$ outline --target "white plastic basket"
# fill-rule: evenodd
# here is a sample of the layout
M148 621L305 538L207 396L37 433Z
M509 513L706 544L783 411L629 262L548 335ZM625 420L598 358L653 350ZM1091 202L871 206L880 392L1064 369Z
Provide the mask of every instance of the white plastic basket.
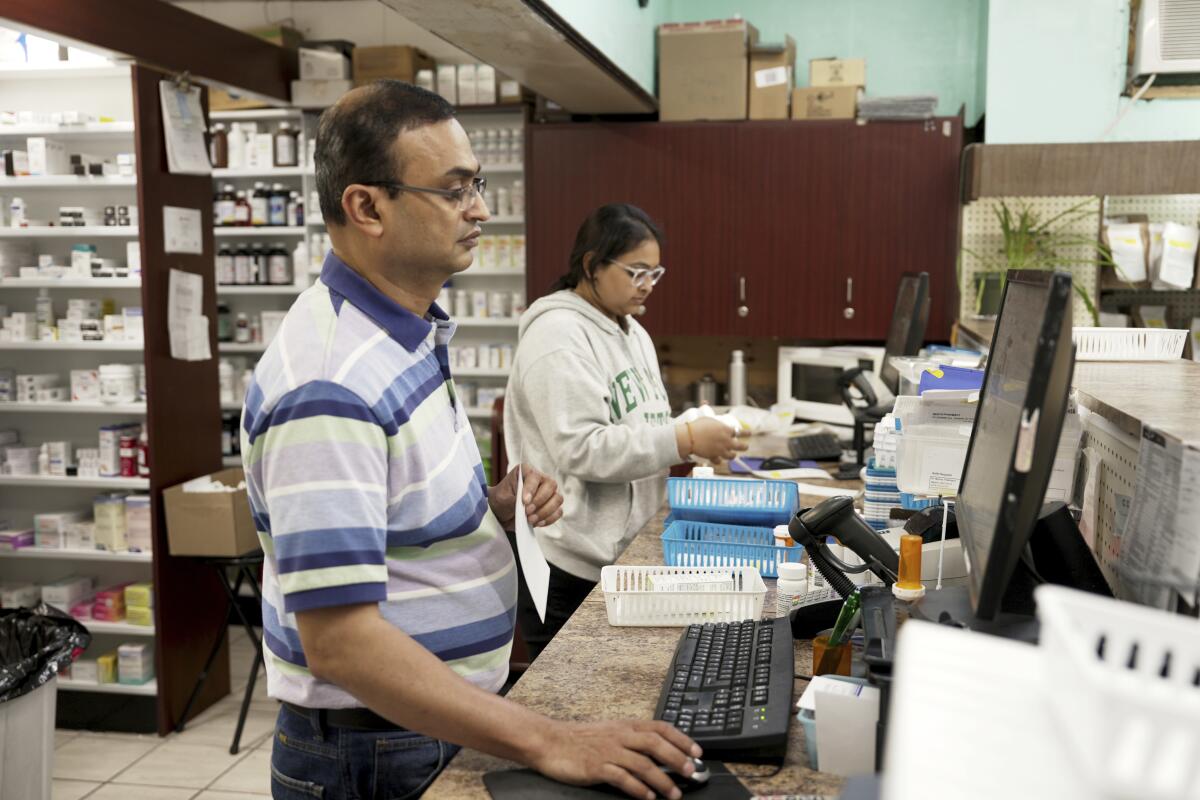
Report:
M1172 329L1075 327L1071 333L1076 349L1076 361L1139 361L1172 360L1181 358L1188 334L1187 330Z
M767 587L757 569L753 567L702 567L624 566L610 565L602 568L601 583L605 598L609 624L615 626L684 626L698 623L739 621L761 617ZM734 591L705 592L650 591L648 577L660 575L714 575L733 575L738 589Z
M1060 587L1042 586L1036 590L1037 613L1041 624L1039 645L1047 673L1048 705L1065 747L1077 763L1076 773L1091 783L1090 797L1126 800L1171 800L1200 797L1200 688L1193 683L1200 672L1200 622L1152 609Z

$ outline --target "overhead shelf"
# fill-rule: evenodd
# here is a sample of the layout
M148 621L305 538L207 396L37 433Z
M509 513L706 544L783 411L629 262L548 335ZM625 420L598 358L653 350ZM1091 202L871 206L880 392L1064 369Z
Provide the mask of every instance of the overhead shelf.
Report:
M519 277L523 277L526 272L522 269L484 268L475 268L473 267L463 272L455 274L454 278L469 277L502 277L506 276Z
M63 413L76 414L80 413L103 414L127 414L144 415L147 410L146 403L126 403L112 404L81 402L0 402L0 413Z
M157 695L157 680L153 679L144 684L137 685L129 684L111 683L97 684L80 682L68 679L59 678L57 685L58 690L112 694L152 696Z
M461 368L455 368L451 370L453 377L457 378L468 377L480 377L507 378L510 370L504 369Z
M130 73L128 65L110 65L83 64L68 62L60 62L52 64L29 64L19 63L0 66L0 80L18 80L22 81L46 79L50 80L57 79L107 78L128 77Z
M302 236L306 234L305 226L218 226L213 228L215 237L239 237L252 238L256 237L265 239L271 236Z
M0 475L0 486L23 487L59 487L68 488L149 490L150 486L149 480L145 478L100 477L88 478L35 475L26 476Z
M263 353L268 345L265 343L236 343L222 342L217 344L219 352L226 353L242 354L253 353Z
M0 350L57 351L116 351L139 352L144 349L144 344L140 342L125 342L91 341L77 342L43 341L7 342L0 341Z
M964 202L986 197L1057 196L1106 196L1192 194L1200 193L1200 140L1182 141L1040 144L971 144L964 151Z
M459 328L472 327L517 327L520 321L519 317L497 317L493 318L479 317L469 317L467 318L457 318L453 320Z
M17 137L42 136L71 139L88 138L130 138L134 132L134 122L101 122L76 125L56 124L26 124L0 125L0 137L9 136Z
M294 285L217 285L217 295L296 295L305 289Z
M209 115L210 121L217 122L251 121L268 120L298 120L302 118L302 113L300 109L290 108L264 108L260 109L251 109L224 111L211 111Z
M153 563L153 553L115 552L95 550L37 547L27 547L9 551L0 551L0 558L45 560L91 561L117 563Z
M212 178L262 178L285 177L301 177L312 170L302 166L294 167L275 167L250 169L238 168L234 169L228 168L218 168L212 170Z
M136 239L140 235L137 226L81 226L77 227L61 226L37 226L21 228L0 228L0 239L11 238L69 238L73 239L88 238L119 238Z
M141 287L141 278L65 278L61 279L47 278L1 278L0 283L0 288L5 289L81 289L97 289L101 290L125 288L130 289L136 289Z
M511 225L524 224L525 221L523 216L492 216L488 221L482 224L496 224Z

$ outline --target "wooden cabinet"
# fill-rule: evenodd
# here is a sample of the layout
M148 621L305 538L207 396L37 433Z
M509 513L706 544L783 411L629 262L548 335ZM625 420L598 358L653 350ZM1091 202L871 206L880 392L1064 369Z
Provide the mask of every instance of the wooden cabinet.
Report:
M958 117L922 122L856 124L852 122L631 123L581 123L529 127L528 297L536 299L563 270L577 227L593 207L622 200L642 207L662 225L666 239L662 257L669 271L651 298L643 323L656 335L741 335L861 341L885 339L899 274L917 269L930 272L933 299L928 338L947 338L953 317L958 215L958 178L962 131Z

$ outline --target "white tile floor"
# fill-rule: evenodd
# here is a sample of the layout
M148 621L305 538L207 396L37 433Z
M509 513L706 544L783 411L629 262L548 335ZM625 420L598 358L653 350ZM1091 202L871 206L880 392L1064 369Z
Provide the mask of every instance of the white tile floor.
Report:
M253 655L253 648L242 629L230 629L231 694L190 721L183 733L166 736L84 732L57 730L52 800L246 800L259 800L270 795L269 756L278 704L266 696L265 675L260 670L237 756L228 754Z

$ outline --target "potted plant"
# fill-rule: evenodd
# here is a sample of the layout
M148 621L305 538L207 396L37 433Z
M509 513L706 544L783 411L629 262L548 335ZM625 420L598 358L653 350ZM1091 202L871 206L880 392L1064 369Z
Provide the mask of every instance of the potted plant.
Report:
M1026 204L1014 211L1003 199L993 210L1001 227L1002 247L997 253L987 254L963 248L964 252L975 258L983 267L974 274L975 314L979 316L995 316L999 312L1007 271L1011 269L1049 270L1083 264L1092 265L1111 263L1111 258L1099 241L1070 232L1072 225L1095 214L1090 207L1095 201L1090 198L1045 220L1041 220L1041 215ZM1100 324L1098 312L1091 298L1083 287L1073 283L1076 292L1088 310L1094 325ZM1088 249L1089 255L1084 257L1063 255L1066 248L1081 248Z

